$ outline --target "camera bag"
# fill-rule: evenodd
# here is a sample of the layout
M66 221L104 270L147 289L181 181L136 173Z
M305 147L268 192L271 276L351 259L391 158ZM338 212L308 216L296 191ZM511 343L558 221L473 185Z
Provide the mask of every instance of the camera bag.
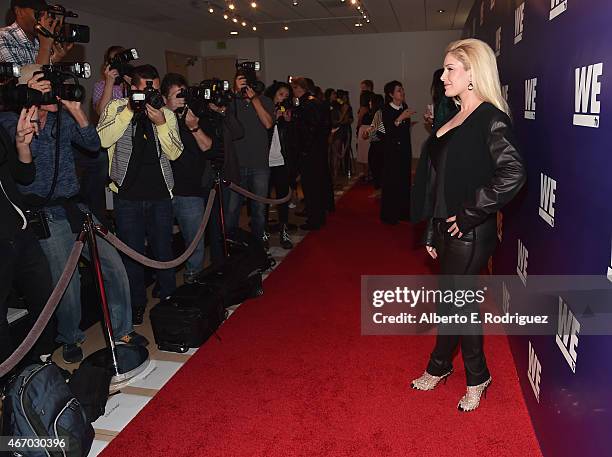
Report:
M27 450L20 450L18 455L26 457L83 457L89 453L94 437L94 431L87 419L82 407L71 391L61 370L53 363L29 365L11 380L5 390L3 401L3 413L4 417L2 435L18 438L35 437L58 439L65 438L68 448L63 451Z
M198 284L186 284L176 289L170 297L160 301L150 312L150 318L156 343L160 349L183 353L189 349L201 346L216 330L225 319L227 314L223 306L221 299L214 289Z
M239 304L249 298L253 298L263 294L262 273L273 266L274 260L270 258L262 244L253 237L249 232L239 229L232 236L228 241L229 256L222 261L203 270L196 279L197 284L204 285L218 292L222 299L223 305L227 307Z

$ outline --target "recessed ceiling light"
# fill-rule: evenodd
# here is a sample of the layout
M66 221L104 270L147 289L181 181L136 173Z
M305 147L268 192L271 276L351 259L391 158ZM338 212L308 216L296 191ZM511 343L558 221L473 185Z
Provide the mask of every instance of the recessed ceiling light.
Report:
M257 27L255 26L253 26L252 29L253 31L257 31Z
M243 20L241 24L243 27L247 25L248 24L244 21Z
M292 6L298 6L299 3L298 0L293 0L292 4L294 5Z
M284 30L287 31L289 30L289 27L288 26L284 26Z
M214 13L214 10L211 6L208 11L210 12L208 13L212 13L210 14Z
M230 34L233 35L238 35L238 31L231 31Z
M254 0L252 3L251 1L251 7L253 8L257 8L257 4Z
M226 21L229 17L227 14L224 14L223 17Z
M357 3L357 0L351 0L351 4L354 5Z
M445 13L445 10L444 9L440 9L439 8L438 13Z
M235 5L232 3L230 3L228 7L229 7L230 10L234 10L235 9Z
M370 23L370 19L367 19L366 22L369 23Z

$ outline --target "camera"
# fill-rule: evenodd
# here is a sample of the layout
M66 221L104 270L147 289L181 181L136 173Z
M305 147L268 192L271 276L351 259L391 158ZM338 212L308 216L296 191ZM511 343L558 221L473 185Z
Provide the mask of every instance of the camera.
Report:
M42 99L40 104L58 104L58 98L69 101L83 101L85 94L85 88L79 84L77 78L87 79L91 77L91 67L89 63L59 63L52 65L42 65L42 72L35 72L34 75L43 74L43 80L47 80L51 82L52 88L50 92L42 94ZM73 83L65 83L71 79L75 82Z
M277 109L280 109L282 113L291 109L295 106L293 101L291 99L287 98L281 102L276 105Z
M177 94L177 98L185 98L186 104L194 113L197 117L201 117L208 112L208 105L211 103L220 107L228 105L233 98L232 92L230 90L230 82L226 80L212 79L203 81L198 85L184 88Z
M2 62L0 65L0 79L7 79L18 78L20 75L20 67L14 63L6 62Z
M124 76L129 75L133 68L133 66L128 63L139 58L138 53L136 49L132 48L116 54L109 62L110 69L118 70L119 75L115 81L115 85L120 84L123 80Z
M45 13L54 19L61 17L65 18L70 17L77 18L78 14L68 10L64 7L60 5L50 5L45 8L40 10L35 13L37 23L35 27L38 32L49 38L53 38L56 42L63 43L89 43L90 39L90 29L87 25L72 24L63 22L63 24L59 30L48 30L40 24L40 20Z
M149 80L146 83L146 87L142 90L130 90L129 99L130 107L134 113L143 113L146 109L146 103L156 109L160 109L165 105L161 92L153 87L153 81Z
M260 94L265 90L265 86L263 82L259 81L257 78L256 72L261 70L260 62L256 61L251 61L241 62L237 61L236 64L237 73L235 74L238 76L244 76L246 79L247 86L251 87L256 93Z

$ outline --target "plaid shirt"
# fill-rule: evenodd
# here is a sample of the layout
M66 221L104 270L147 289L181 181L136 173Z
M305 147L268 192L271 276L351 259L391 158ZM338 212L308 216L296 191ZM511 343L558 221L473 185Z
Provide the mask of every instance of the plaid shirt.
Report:
M21 66L35 63L39 50L39 42L37 37L32 42L16 22L11 25L4 28L0 29L0 62L10 62Z

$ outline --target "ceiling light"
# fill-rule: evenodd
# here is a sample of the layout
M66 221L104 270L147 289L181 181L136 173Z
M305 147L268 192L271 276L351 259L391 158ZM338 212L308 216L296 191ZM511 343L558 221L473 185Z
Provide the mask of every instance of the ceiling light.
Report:
M226 21L229 17L227 14L224 14L223 17Z
M257 27L255 26L253 26L252 29L253 31L257 31Z
M293 0L292 4L294 5L292 6L298 6L299 3L298 0Z
M228 7L229 7L230 10L234 10L235 9L235 5L232 3L230 3Z
M370 23L370 19L367 19L366 22L369 23Z
M253 8L257 8L257 4L254 0L252 3L251 1L251 7Z
M231 31L230 34L233 35L238 35L238 31Z
M248 24L244 21L243 20L241 24L243 27L247 25Z
M440 9L439 8L438 13L443 13L446 11L444 9Z
M212 13L210 14L214 13L214 11L212 7L210 7L208 11L210 12L208 13Z
M289 30L289 27L288 26L284 26L284 30L287 31Z
M358 5L357 8L359 10L361 10L361 6Z
M235 24L236 22L237 24L238 20L237 18L233 18L232 20Z
M357 3L357 0L351 0L351 4L354 5Z

